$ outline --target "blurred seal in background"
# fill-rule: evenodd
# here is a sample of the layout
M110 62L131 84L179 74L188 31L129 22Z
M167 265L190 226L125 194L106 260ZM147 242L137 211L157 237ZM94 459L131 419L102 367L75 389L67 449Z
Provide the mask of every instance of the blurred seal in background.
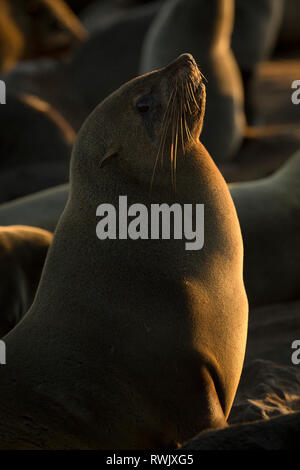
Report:
M300 7L299 0L284 0L284 5L283 18L280 30L278 41L278 46L282 46L287 50L294 47L299 49L300 43L300 30L299 26L300 22Z
M143 38L157 11L157 4L145 6L133 11L115 18L108 24L101 25L91 36L89 40L76 49L73 58L69 62L63 63L48 59L21 64L9 74L3 77L7 85L7 90L16 93L24 93L35 95L48 102L60 112L74 129L78 130L87 116L96 106L103 99L125 82L135 77L138 73L139 63Z
M49 246L52 240L52 234L44 230L26 226L11 226L7 227L0 227L0 337L2 337L10 331L21 319L25 314L31 305L38 285Z
M82 25L77 17L63 0L0 0L1 15L0 18L0 71L8 70L15 66L20 60L41 56L53 55L59 56L60 53L65 52L74 44L74 39L78 42L86 40L88 35L85 29Z
M237 211L243 235L245 255L244 270L244 276L247 294L251 306L283 302L300 299L300 163L300 150L284 164L284 166L271 176L256 181L231 184L230 189Z
M15 224L20 225L27 225L37 227L54 232L56 226L66 204L68 198L69 188L69 184L65 184L38 192L24 197L15 199L9 202L0 205L0 225L11 225Z
M231 43L233 51L242 74L245 96L245 110L248 124L251 125L258 123L258 118L255 105L255 92L254 88L257 78L258 67L264 61L270 59L276 43L282 19L283 4L283 0L235 0L235 20Z
M68 181L69 177L69 164L72 146L75 136L74 131L60 114L48 104L35 97L24 95L18 97L8 94L6 104L0 107L0 151L1 155L0 170L0 203Z

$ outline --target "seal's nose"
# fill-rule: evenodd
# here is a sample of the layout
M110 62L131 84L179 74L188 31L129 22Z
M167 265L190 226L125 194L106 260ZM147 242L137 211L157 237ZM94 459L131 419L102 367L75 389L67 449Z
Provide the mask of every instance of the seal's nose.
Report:
M179 56L177 60L185 62L186 64L196 66L196 63L192 55L188 53L184 53Z
M197 68L197 66L196 62L191 54L187 53L183 53L172 62L168 67L172 68L181 69L184 65L184 67L188 67L190 70L196 68Z
M191 54L187 53L184 53L179 56L164 69L165 70L170 71L171 75L173 76L173 75L178 73L183 76L183 75L188 74L192 76L196 76L200 75L198 67L196 62L194 58ZM201 76L200 79L201 81Z

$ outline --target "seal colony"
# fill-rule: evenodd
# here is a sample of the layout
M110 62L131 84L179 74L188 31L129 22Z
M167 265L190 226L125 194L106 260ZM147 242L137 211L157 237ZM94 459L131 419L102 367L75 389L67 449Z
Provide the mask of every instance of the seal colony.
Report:
M133 79L104 100L87 119L78 136L72 156L70 197L57 227L34 303L24 319L4 338L7 348L7 364L0 369L0 447L7 449L156 449L177 447L203 429L224 427L234 399L244 359L247 329L248 304L243 282L243 246L237 215L226 183L199 139L202 130L205 107L205 90L199 70L192 56L184 54L165 68ZM148 207L152 202L205 204L205 244L201 251L185 251L184 240L98 240L95 233L96 207L102 202L117 203L120 194L127 194L129 204L142 203Z

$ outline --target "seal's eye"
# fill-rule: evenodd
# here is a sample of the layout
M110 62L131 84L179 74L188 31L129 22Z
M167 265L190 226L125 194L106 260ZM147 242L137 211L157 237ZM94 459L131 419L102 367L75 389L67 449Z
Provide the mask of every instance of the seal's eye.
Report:
M150 96L145 96L137 101L136 106L136 107L140 113L144 114L148 112L151 108L152 101Z

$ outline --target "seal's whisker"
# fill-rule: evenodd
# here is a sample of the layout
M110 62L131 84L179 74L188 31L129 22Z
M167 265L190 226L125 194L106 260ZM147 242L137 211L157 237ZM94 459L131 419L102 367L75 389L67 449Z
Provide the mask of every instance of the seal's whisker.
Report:
M172 124L172 116L174 112L175 103L176 93L176 87L173 91L173 94L172 99L169 105L169 111L166 122L163 139L163 146L162 150L164 150L165 146L165 144L169 129ZM162 155L162 159L161 164L163 167L163 152Z
M177 160L178 141L178 137L179 119L180 115L178 112L177 117L176 127L175 140L175 148L173 164L173 189L175 193L176 191L176 178Z
M184 153L185 151L184 137L183 130L183 98L181 93L180 98L180 123L181 135L182 149Z
M151 189L152 187L156 170L160 155L164 148L165 138L165 136L167 132L167 120L165 120L165 124L163 121L161 138L160 142L159 147L153 169L151 181ZM166 115L167 117L167 113L166 111ZM168 107L167 110L168 112Z
M176 178L177 162L178 146L181 137L182 150L185 154L186 141L194 140L189 126L187 116L193 114L193 107L196 106L198 110L200 108L195 96L196 85L194 83L191 79L181 79L179 82L176 80L174 87L170 96L168 102L162 122L160 142L153 169L151 181L151 190L153 185L156 171L159 162L162 169L164 164L163 160L164 156L167 137L170 136L170 163L172 187L176 192Z
M174 188L173 170L175 154L175 113L176 111L175 100L174 98L172 105L173 103L172 109L171 122L172 126L171 143L170 155L171 171L171 175L172 187ZM178 89L176 82L176 94Z
M188 95L188 90L186 86L185 89L185 96L188 109L190 114L192 114L192 111L190 105L190 101Z
M198 110L200 109L199 105L197 101L194 93L195 87L193 83L191 82L189 82L188 85L191 95L192 99Z
M162 124L162 130L160 143L153 169L151 181L150 190L152 190L152 188L154 180L156 170L159 159L160 154L163 150L164 149L165 141L168 129L168 119L170 110L170 106L173 96L174 98L175 93L175 89L174 89L171 94L169 99L163 119Z
M169 105L168 111L165 118L165 121L162 126L161 140L159 150L157 156L157 164L159 160L160 162L161 168L163 167L163 163L164 153L166 138L168 133L169 125L169 121L171 110L171 105ZM161 155L161 159L160 157Z
M182 93L183 103L183 107L185 112L187 112L188 111L186 99L186 96L184 88L184 83L182 79L181 86Z
M199 67L198 66L200 74L203 79L208 83L208 80L202 72L201 72Z
M193 101L192 91L190 87L190 83L187 81L186 85L186 89L187 89L188 96L190 99L190 101Z
M175 187L174 168L176 168L177 149L178 145L178 111L177 114L177 120L176 117L176 110L178 109L178 105L180 101L180 91L177 80L176 82L176 101L174 98L173 105L172 126L172 134L171 155L171 174L172 184L173 190ZM176 123L175 121L176 118Z
M184 126L187 140L189 138L188 133L188 128L186 118L186 111L184 108L184 115L183 113L184 118L183 116L184 122Z
M201 77L208 83L208 80L205 76L201 71L200 68L200 64L196 61L197 66Z
M168 121L170 114L170 109L169 107L164 123L163 121L162 129L160 146L158 154L158 160L160 155L161 155L160 164L162 169L163 165L163 161L164 155L163 153L165 145L165 142L168 130L169 125Z
M182 81L182 98L184 99L183 114L183 119L184 127L186 135L187 140L191 139L190 138L190 132L187 124L186 113L187 110L186 105L186 96L184 90L184 84Z
M186 134L187 140L189 140L193 137L192 136L189 129L187 122L186 113L185 109L184 112L184 122Z
M185 91L185 96L188 108L190 114L192 114L191 105L191 100L192 102L190 91L188 87L188 80L187 82L186 80L184 89Z

